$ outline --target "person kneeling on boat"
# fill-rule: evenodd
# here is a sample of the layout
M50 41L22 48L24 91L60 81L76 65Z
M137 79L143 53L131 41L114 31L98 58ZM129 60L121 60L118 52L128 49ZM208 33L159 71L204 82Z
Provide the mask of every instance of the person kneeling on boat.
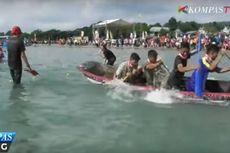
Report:
M169 74L167 69L164 65L163 61L160 59L158 59L158 53L154 50L149 50L148 53L148 58L147 62L144 66L144 75L146 79L146 83L147 85L152 86L158 88L165 86L165 84L168 78Z
M184 76L185 72L188 72L194 70L198 68L198 66L193 66L189 65L188 67L187 62L187 61L190 57L196 53L198 52L196 51L190 52L190 46L188 42L182 42L180 45L179 49L179 53L176 57L174 62L174 66L172 72L171 72L167 82L166 88L169 89L174 89L185 90Z
M196 97L203 97L203 93L205 89L205 85L209 72L213 72L222 73L230 71L230 67L226 68L221 68L217 67L217 66L221 59L223 55L224 53L225 55L225 51L223 50L220 52L219 53L220 48L216 45L209 45L211 46L207 47L207 51L204 57L202 57L199 61L199 68L193 72L191 78L187 80L186 85L187 90L190 91L194 91Z
M115 78L123 80L125 82L131 83L132 84L136 84L140 78L140 75L141 77L143 70L142 72L142 68L138 66L138 63L140 59L139 55L136 53L132 53L128 61L121 63L116 71L115 76Z
M107 49L107 44L105 41L101 43L103 44L100 45L101 50L100 54L101 52L104 59L105 59L105 63L108 65L109 65L113 66L116 60L116 57L111 50Z

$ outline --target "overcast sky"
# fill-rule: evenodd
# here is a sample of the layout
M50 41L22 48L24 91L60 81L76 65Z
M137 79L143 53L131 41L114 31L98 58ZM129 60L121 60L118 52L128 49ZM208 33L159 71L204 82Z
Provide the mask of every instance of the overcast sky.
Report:
M84 26L88 26L96 22L109 19L121 18L131 22L145 22L149 24L153 24L157 22L166 23L171 16L175 17L177 20L188 21L193 20L197 22L222 21L230 21L230 13L226 14L215 15L211 14L207 15L202 14L196 15L178 13L177 10L178 5L207 6L223 6L227 5L230 6L230 0L0 0L0 31L7 32L12 25L19 25L22 29L23 32L30 32L36 29L47 30L53 28L63 30L73 30Z

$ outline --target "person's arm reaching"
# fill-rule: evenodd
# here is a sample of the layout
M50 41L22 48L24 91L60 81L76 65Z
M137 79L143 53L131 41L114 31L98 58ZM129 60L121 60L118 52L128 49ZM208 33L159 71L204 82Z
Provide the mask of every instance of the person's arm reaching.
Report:
M230 71L230 67L225 67L227 68L223 68L217 73L222 73L229 72Z
M203 64L210 70L212 71L216 69L217 65L220 61L223 55L224 54L220 53L214 62L210 64L205 60L205 58L202 59Z
M159 61L155 63L149 63L145 65L146 70L147 69L151 69L149 70L154 69L163 63L162 62L162 61Z
M122 73L123 69L124 71L125 63L123 63L119 65L118 69L117 69L114 77L118 79L121 79L122 75L121 77Z
M27 57L24 50L23 52L22 50L21 54L21 58L24 62L30 71L32 71L32 70L28 61Z
M178 64L177 67L178 71L181 72L186 72L190 71L195 70L199 67L197 66L189 66L183 67L183 65L182 64Z
M103 58L105 58L105 57L102 50L101 49L98 53L99 56Z

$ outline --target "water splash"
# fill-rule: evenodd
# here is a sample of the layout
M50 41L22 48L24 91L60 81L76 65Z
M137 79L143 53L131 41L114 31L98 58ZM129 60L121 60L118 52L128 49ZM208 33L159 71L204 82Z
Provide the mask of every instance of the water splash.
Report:
M107 96L108 95L114 99L123 101L128 102L134 102L140 100L142 100L155 103L158 104L167 104L178 103L182 101L177 100L179 99L181 100L183 97L183 95L178 94L177 91L173 90L165 90L165 89L150 91L152 92L148 92L142 88L138 88L140 87L130 85L120 80L113 80L105 84L109 85L109 91L107 92Z
M149 92L143 89L145 88L140 88L136 86L129 85L125 83L120 80L112 80L106 84L109 90L108 89L107 95L111 97L113 99L128 102L147 101L155 104L164 105L166 106L170 104L183 103L189 103L211 105L225 106L229 106L229 102L227 101L207 100L202 99L198 99L186 97L178 92L177 90L168 90L164 89L156 90Z
M127 102L134 102L139 100L143 98L144 97L141 92L138 92L135 88L134 86L131 86L127 84L120 80L112 80L112 81L105 83L107 84L109 89L107 93L107 95L111 97L113 99L122 101Z
M126 102L134 102L135 100L135 99L134 95L133 95L131 90L124 89L120 87L117 87L113 88L114 89L108 91L107 94L109 96L113 99L116 100L118 100Z
M166 104L179 103L179 101L175 99L179 98L183 98L183 96L177 93L175 92L177 91L172 90L168 91L170 90L161 89L160 90L156 90L148 93L147 94L144 99L144 100L155 103L162 104Z

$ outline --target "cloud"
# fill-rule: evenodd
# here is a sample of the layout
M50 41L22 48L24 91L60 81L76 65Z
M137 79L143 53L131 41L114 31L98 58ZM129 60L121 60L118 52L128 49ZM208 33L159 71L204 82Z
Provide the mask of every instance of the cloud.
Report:
M185 1L171 0L167 1L159 0L93 0L31 0L0 0L0 5L1 7L0 12L1 16L0 25L0 30L5 32L9 30L12 25L17 25L21 26L23 31L30 32L36 29L46 30L54 28L64 30L72 30L84 26L88 26L101 20L111 19L118 18L122 18L127 20L131 22L146 22L150 24L153 24L157 22L163 23L167 22L170 17L174 16L177 20L188 21L194 20L198 22L221 21L229 21L230 14L220 15L192 15L178 14L176 9L178 5L208 5L223 6L229 4L228 0L218 0L220 1L212 0L201 0Z

